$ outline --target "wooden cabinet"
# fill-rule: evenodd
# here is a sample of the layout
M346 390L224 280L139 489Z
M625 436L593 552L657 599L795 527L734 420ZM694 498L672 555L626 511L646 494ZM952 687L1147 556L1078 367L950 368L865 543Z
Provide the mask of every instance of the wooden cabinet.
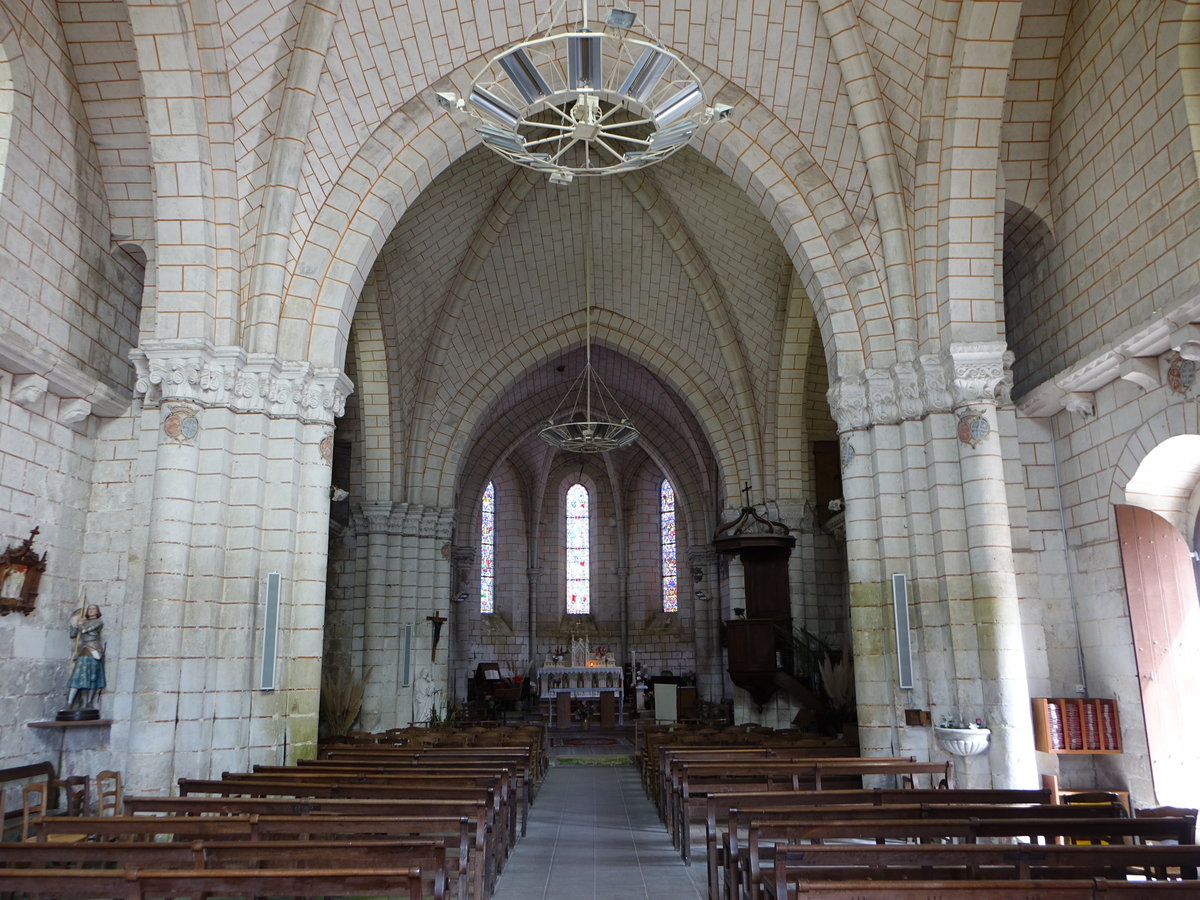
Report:
M1061 754L1105 754L1122 752L1117 704L1114 699L1086 698L1034 698L1032 702L1035 746L1040 751Z

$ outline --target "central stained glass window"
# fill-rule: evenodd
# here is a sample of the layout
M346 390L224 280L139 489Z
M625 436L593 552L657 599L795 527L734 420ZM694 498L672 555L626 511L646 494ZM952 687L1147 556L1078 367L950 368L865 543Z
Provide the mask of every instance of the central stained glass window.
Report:
M495 518L495 491L493 482L488 482L482 498L480 548L480 613L489 614L494 612L495 560L494 552Z
M566 586L568 614L586 614L590 612L590 536L589 497L587 489L581 484L576 483L566 491Z
M660 486L660 533L662 610L667 613L678 612L678 591L676 549L676 522L675 497L672 484L664 478Z

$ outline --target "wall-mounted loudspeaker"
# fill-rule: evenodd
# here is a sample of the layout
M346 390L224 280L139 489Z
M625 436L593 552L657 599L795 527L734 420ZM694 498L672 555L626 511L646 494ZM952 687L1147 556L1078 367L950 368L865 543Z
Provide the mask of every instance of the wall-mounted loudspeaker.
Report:
M278 628L281 587L281 576L277 571L267 574L265 588L263 626L263 640L261 666L259 682L259 689L265 691L274 690L276 686L276 663L278 647Z
M402 627L402 638L401 643L402 647L401 686L406 687L410 685L411 681L411 670L412 650L413 624L407 624Z
M905 689L913 689L911 642L907 585L906 576L900 572L892 575L892 581L899 687Z

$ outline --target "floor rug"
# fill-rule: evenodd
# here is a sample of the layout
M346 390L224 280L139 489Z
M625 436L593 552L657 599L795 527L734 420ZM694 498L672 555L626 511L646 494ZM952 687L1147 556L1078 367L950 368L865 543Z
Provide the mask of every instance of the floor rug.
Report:
M618 739L606 737L573 737L569 738L556 738L552 739L556 746L580 747L589 746L613 746L619 743Z

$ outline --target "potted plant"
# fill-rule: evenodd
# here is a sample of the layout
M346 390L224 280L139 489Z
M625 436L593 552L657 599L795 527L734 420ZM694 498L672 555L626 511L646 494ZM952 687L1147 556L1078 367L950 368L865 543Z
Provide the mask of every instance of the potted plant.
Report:
M590 726L590 722L594 716L595 711L590 701L584 701L579 706L577 712L577 717L580 724L581 730L588 730Z

